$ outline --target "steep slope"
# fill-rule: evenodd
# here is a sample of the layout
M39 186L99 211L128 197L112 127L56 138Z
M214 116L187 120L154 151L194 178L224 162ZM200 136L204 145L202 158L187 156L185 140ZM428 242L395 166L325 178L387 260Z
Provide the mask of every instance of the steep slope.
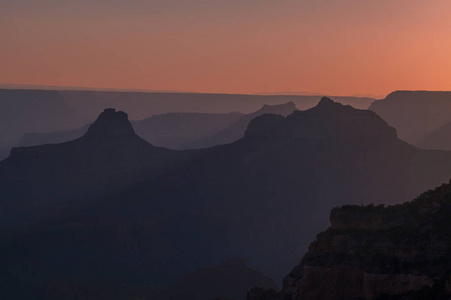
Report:
M385 120L391 126L395 127L400 138L407 142L415 145L420 142L431 132L437 129L450 121L449 115L451 111L451 92L419 91L397 91L388 95L385 99L376 101L372 103L369 109L375 112Z
M149 118L133 122L133 126L138 134L144 139L155 145L172 149L187 149L192 142L210 136L234 123L241 117L242 113L213 114L203 113L169 113L161 115L155 115Z
M451 295L450 275L451 271L451 242L449 230L449 221L451 217L451 183L426 192L410 202L393 206L345 206L333 209L330 216L331 227L319 234L300 264L284 279L284 289L277 295L271 291L265 293L260 289L254 289L250 294L248 299L259 300L266 296L272 299L449 299Z
M80 128L69 130L58 131L50 132L27 132L23 134L16 146L17 147L25 147L41 145L50 144L55 144L62 143L74 140L80 138L87 132L89 127L92 124L87 124Z
M290 114L297 109L293 102L288 102L288 103L277 105L265 105L260 109L253 113L242 116L237 121L230 125L225 127L211 135L194 141L186 146L188 148L205 148L223 144L231 143L238 140L243 137L246 129L250 121L256 117L265 114L274 114L279 115L286 116Z
M315 107L305 111L296 111L286 117L278 115L262 115L252 120L243 138L233 143L195 151L173 151L153 147L138 138L123 127L119 132L128 132L127 136L135 141L125 145L144 143L143 151L127 150L114 157L124 144L122 138L114 138L91 159L83 158L92 151L77 152L66 145L81 143L90 150L100 139L84 137L79 141L58 145L15 149L11 157L0 164L1 188L3 207L22 201L30 206L50 198L54 200L36 222L35 210L24 210L30 213L27 224L1 231L0 241L10 259L2 262L6 282L11 287L24 287L20 291L43 294L51 292L58 284L91 287L94 281L99 294L113 284L125 293L135 284L152 291L175 282L178 277L206 265L216 265L230 257L241 257L248 260L250 267L278 281L299 259L316 233L327 228L327 216L331 208L341 204L397 203L405 201L422 190L448 179L451 166L451 153L442 151L422 151L397 139L395 130L373 112L353 109L325 98ZM72 195L74 182L80 182L88 164L99 191ZM67 157L59 156L60 149L78 159L68 168L65 162ZM14 214L7 213L2 220L14 218ZM19 271L16 266L28 266L26 270ZM62 170L70 170L71 178L64 174ZM19 205L17 215L27 206ZM26 255L28 249L34 249L32 253ZM143 292L140 297L150 295Z

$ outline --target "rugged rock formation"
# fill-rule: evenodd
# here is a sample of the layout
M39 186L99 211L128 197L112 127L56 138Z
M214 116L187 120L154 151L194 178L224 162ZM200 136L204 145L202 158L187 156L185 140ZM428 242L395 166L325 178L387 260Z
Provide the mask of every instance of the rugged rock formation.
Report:
M134 130L131 123L128 119L128 115L122 111L117 111L113 108L106 108L103 113L100 114L95 122L89 127L85 137L101 138L105 138L129 136L134 136L135 134Z
M263 299L449 299L451 295L451 235L449 231L449 224L451 217L451 183L424 193L411 202L393 206L345 206L333 209L330 216L331 225L329 229L319 234L300 264L284 279L284 287L278 295L271 291L266 292L261 289L253 289L249 294L248 299L258 300Z
M278 137L283 136L295 139L326 139L330 138L351 139L362 137L369 139L373 138L377 138L393 140L396 139L396 130L386 125L388 124L373 112L366 110L357 110L349 106L344 106L331 100L327 97L323 97L316 107L305 111L295 111L284 119L268 116L253 119L245 135L250 136L262 135L267 136Z
M298 109L293 102L288 102L284 104L274 105L265 105L261 108L255 112L241 116L238 121L226 127L212 135L205 138L196 140L189 145L187 145L187 148L204 148L211 147L217 145L226 144L231 143L238 140L243 137L248 126L251 121L255 118L262 115L268 114L272 114L279 115L284 117L291 114Z

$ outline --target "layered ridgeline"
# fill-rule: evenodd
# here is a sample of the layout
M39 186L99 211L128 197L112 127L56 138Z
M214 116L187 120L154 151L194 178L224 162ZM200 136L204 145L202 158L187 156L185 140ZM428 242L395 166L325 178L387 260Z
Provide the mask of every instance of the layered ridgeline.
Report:
M198 140L207 138L228 127L238 121L243 114L236 112L231 113L174 113L158 114L142 120L131 121L134 129L138 135L151 144L172 149L187 149L189 144L190 145ZM76 129L51 132L25 132L18 143L19 147L59 143L66 142L83 136L88 131L89 124Z
M324 97L316 107L305 111L296 111L286 117L268 114L257 117L250 122L243 138L233 143L195 151L175 151L154 147L135 135L124 113L106 110L81 139L62 144L13 149L11 156L0 164L2 228L0 241L7 258L2 261L2 290L23 296L50 295L61 286L74 290L101 294L114 286L118 296L130 293L144 297L156 296L167 286L176 283L179 277L190 273L203 266L217 265L230 257L240 257L248 260L249 267L271 277L277 282L295 265L317 233L327 227L327 215L332 207L345 204L398 203L408 200L418 193L447 179L451 165L451 153L440 151L423 151L400 141L395 131L373 112L344 106ZM112 122L121 126L111 132Z
M185 149L195 149L215 146L216 145L230 143L242 138L249 122L257 116L270 113L286 116L296 110L296 106L291 102L278 105L265 105L257 111L250 114L232 113L221 114L199 113L170 113L159 115L153 115L152 117L137 121L131 121L133 127L138 135L150 143L157 146L180 150ZM84 135L88 129L89 125L86 125L81 128L75 130L44 133L25 133L19 142L19 146L28 146L66 142L80 137Z
M250 121L256 117L266 114L273 114L285 116L290 115L293 111L298 110L293 102L286 102L288 103L277 105L265 105L261 108L255 112L241 116L237 121L208 136L194 141L186 145L186 148L201 148L212 147L216 145L220 145L234 142L243 137Z
M393 206L345 206L333 209L330 215L331 226L325 231L319 234L300 263L284 280L284 288L277 294L273 290L253 289L247 298L253 300L274 299L395 299L449 299L451 295L451 241L449 228L451 217L451 183L426 192L410 202Z
M189 152L182 153L174 152L164 148L155 147L136 135L126 113L112 109L105 109L81 138L65 143L13 148L9 157L0 163L0 184L2 199L1 224L7 224L27 220L17 217L16 213L36 219L41 213L45 215L57 212L59 203L63 199L68 201L68 205L73 205L72 201L84 201L109 196L138 181L145 176L158 173L168 169L181 160L183 156L188 156ZM51 208L53 201L56 206Z
M451 92L419 91L397 91L390 94L384 99L373 102L369 109L375 112L397 130L399 138L409 143L430 149L432 148L441 149L449 149L449 147L440 147L444 144L437 142L435 136L429 137L435 131L451 121L450 112L451 114Z
M172 112L221 113L227 113L236 111L247 113L255 111L264 104L276 105L292 101L301 109L306 109L312 107L318 103L320 96L276 95L271 96L253 95L181 93L135 92L102 91L39 90L0 89L0 160L8 156L10 148L17 145L22 135L27 132L48 132L77 129L94 120L100 111L107 107L114 107L120 110L126 111L133 120L141 120L155 114L161 114ZM367 108L374 99L355 97L334 97L335 100L346 104L350 104L358 108Z

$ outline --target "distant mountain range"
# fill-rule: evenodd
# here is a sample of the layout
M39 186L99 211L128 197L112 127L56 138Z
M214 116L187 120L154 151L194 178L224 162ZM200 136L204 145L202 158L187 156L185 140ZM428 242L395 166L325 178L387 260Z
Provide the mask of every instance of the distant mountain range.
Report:
M19 84L0 84L0 89L18 89L25 90L23 89L40 90L48 90L71 91L98 91L121 92L135 92L158 93L196 93L200 94L202 92L171 90L145 89L123 89L111 88L85 87L63 86L35 85ZM325 93L312 92L304 91L279 91L275 92L262 92L250 93L256 95L292 95L311 96L315 96L328 95ZM368 98L381 99L385 97L381 95L365 94L353 94L352 97L363 97Z
M202 113L166 113L168 114L157 115L138 121L131 121L132 126L140 136L147 141L155 145L175 149L186 149L188 144L189 145L200 139L209 137L226 128L238 120L243 114L237 113L216 114ZM87 132L90 123L80 128L72 130L40 133L36 132L25 133L19 141L18 146L31 146L47 144L52 144L65 142L82 137Z
M254 112L264 105L277 105L292 101L300 109L311 108L320 100L320 96L278 95L273 96L251 95L217 94L185 93L154 92L94 91L46 90L14 89L0 89L0 160L6 157L12 147L18 146L19 141L24 133L38 133L75 130L93 121L104 108L113 107L119 110L126 111L132 120L141 120L156 115L171 113L198 113L225 114L233 112L248 114ZM335 100L346 104L351 104L358 108L367 108L374 99L353 97L334 97Z
M180 150L187 149L196 149L210 147L221 144L233 142L243 137L248 123L255 117L260 115L269 113L280 114L286 116L296 110L296 106L291 102L278 105L266 105L254 113L244 115L239 113L216 114L202 113L169 113L160 115L156 115L139 121L131 121L133 127L138 135L147 141L157 146ZM79 129L46 133L25 133L19 141L18 146L32 146L36 145L60 143L65 142L82 137L87 132L89 125L86 125Z
M451 167L451 152L420 150L398 139L394 129L372 111L355 109L323 98L315 107L304 111L295 111L288 116L264 114L252 119L247 128L244 137L233 143L199 150L178 151L155 147L136 135L125 113L107 109L94 122L83 137L61 144L14 148L9 158L0 162L1 226L0 242L6 259L2 261L2 291L6 296L19 295L23 298L52 295L61 285L83 287L95 282L89 293L115 286L118 295L133 288L136 298L148 296L177 281L179 277L207 265L216 265L230 257L240 257L248 260L249 267L269 276L278 282L300 258L316 233L327 227L327 216L330 209L343 204L398 203L408 200L423 190L448 180Z

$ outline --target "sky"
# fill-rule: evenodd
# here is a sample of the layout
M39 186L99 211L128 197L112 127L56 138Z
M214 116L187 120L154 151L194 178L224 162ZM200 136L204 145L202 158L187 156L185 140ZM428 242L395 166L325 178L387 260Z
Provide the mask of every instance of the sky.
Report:
M447 0L273 0L212 0L206 1L190 0L0 0L0 83L126 89L170 90L221 93L273 93L289 91L333 95L385 95L395 90L451 90L451 1Z

